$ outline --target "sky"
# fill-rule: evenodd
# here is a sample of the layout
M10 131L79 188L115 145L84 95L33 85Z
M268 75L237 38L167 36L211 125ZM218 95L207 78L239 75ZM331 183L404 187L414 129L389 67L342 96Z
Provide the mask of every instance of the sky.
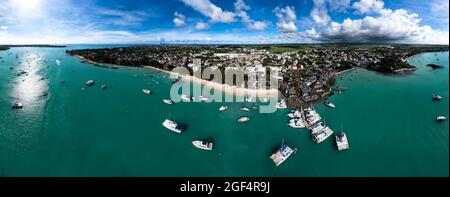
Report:
M256 44L285 43L328 43L332 42L359 43L406 43L429 44L449 44L449 0L412 1L408 0L266 0L130 0L0 0L0 44L127 44L176 43L187 44L191 43Z

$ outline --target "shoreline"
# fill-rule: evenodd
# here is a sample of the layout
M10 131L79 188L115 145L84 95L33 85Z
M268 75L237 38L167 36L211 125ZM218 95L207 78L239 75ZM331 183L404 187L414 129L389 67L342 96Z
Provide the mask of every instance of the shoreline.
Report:
M142 68L144 68L158 71L163 72L170 75L181 76L183 81L184 80L202 85L202 89L206 87L226 93L235 96L253 96L262 98L267 97L278 97L282 95L278 89L256 89L240 88L235 86L231 86L198 78L194 76L188 75L182 75L182 74L166 70L150 66L143 65ZM95 65L99 65L102 64L85 58L79 55L72 55L86 61L88 63ZM135 67L138 68L140 67Z

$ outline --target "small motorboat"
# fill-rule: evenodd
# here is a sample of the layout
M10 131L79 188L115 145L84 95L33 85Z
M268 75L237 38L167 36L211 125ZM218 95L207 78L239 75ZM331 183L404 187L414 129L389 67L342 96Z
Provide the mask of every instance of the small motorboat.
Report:
M249 111L250 109L244 106L240 108L242 111Z
M13 109L18 109L23 108L23 104L20 102L15 102L12 106Z
M173 104L173 101L169 99L164 99L163 102L170 105Z
M93 86L94 85L94 81L92 80L88 80L86 83L87 86Z
M249 117L244 117L246 116L240 118L239 117L238 122L245 122L249 121Z
M146 94L151 94L151 91L147 89L142 89L143 93Z
M205 140L198 140L192 141L192 144L196 147L200 149L207 150L209 151L213 149L213 139L211 138L209 138Z
M107 85L102 85L101 88L103 90L105 90L107 87Z
M228 106L226 105L222 105L219 109L219 111L224 111L228 109Z
M432 97L433 101L437 101L442 100L442 97L440 95L436 94L432 94Z
M336 106L332 103L328 101L326 101L323 103L327 106L331 108L335 108Z
M435 118L437 122L438 121L442 121L446 120L446 117L444 116L439 116Z

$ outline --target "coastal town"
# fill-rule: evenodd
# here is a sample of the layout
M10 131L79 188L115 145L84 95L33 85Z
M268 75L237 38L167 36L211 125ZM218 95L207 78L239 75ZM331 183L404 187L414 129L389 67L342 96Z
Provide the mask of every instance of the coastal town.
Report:
M419 53L426 52L448 51L448 45L321 45L246 45L242 46L236 45L162 45L125 47L94 49L68 50L67 54L81 56L83 60L96 64L104 63L138 67L149 66L169 71L177 67L185 67L192 73L197 70L207 68L218 69L224 74L228 69L239 68L245 71L245 75L252 74L256 75L257 79L270 78L278 80L278 87L270 87L270 84L250 83L246 80L239 84L227 84L251 89L270 88L277 88L286 99L288 107L295 107L325 99L336 91L344 91L345 87L333 87L336 74L359 67L383 73L400 73L413 71L415 67L405 62L407 58Z

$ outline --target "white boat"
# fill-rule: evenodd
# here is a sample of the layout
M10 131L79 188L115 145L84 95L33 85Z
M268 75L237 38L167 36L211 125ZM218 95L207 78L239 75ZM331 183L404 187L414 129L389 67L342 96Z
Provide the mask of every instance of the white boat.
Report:
M292 119L288 125L292 127L293 128L305 128L305 125L301 119Z
M288 108L287 107L286 100L284 99L280 101L275 104L275 108L282 109Z
M143 93L147 94L151 94L151 91L147 89L142 89Z
M331 108L335 108L336 107L333 103L326 101L325 100L324 104L329 107Z
M287 114L287 116L291 117L289 118L294 118L301 117L301 112L297 110L294 110L296 111Z
M60 60L57 60L55 61L58 66L60 65Z
M103 90L105 90L107 87L107 85L102 85L101 88Z
M442 99L442 97L440 95L436 94L432 94L432 98L434 101L438 101Z
M294 150L288 146L286 144L282 143L279 148L278 148L276 152L275 152L269 157L272 159L276 166L278 166L281 164L292 155L293 152L294 154Z
M309 128L311 132L312 135L314 135L318 133L322 132L322 130L326 127L324 123L323 122L319 122L319 123L313 125Z
M239 117L238 122L245 122L249 121L249 117L244 117L246 116L240 118Z
M224 111L228 109L228 106L226 105L222 105L219 109L219 111Z
M207 139L205 140L198 140L192 141L192 144L196 147L200 149L207 150L212 150L213 148L213 144L212 139Z
M249 111L249 108L248 108L244 106L240 108L242 111Z
M315 141L316 143L320 143L326 139L333 134L333 132L329 127L325 127L321 132L317 133L312 136L314 142Z
M437 118L436 116L436 121L441 121L446 120L446 117L444 116L438 116Z
M337 147L339 151L349 149L349 146L347 138L345 132L342 132L340 133L335 136L336 140Z
M23 108L23 104L20 102L15 102L12 106L12 108L17 109Z
M188 102L192 100L186 95L184 93L181 97L181 99Z
M169 99L163 99L163 102L170 105L173 104L173 101Z
M171 120L167 119L162 123L163 126L172 131L177 133L181 133L184 130L185 126L184 124L177 123Z
M92 86L94 83L94 81L92 80L88 80L86 83L87 86Z
M305 110L304 108L304 117L309 126L313 125L321 120L321 118L319 114L314 110L310 108L306 108Z

